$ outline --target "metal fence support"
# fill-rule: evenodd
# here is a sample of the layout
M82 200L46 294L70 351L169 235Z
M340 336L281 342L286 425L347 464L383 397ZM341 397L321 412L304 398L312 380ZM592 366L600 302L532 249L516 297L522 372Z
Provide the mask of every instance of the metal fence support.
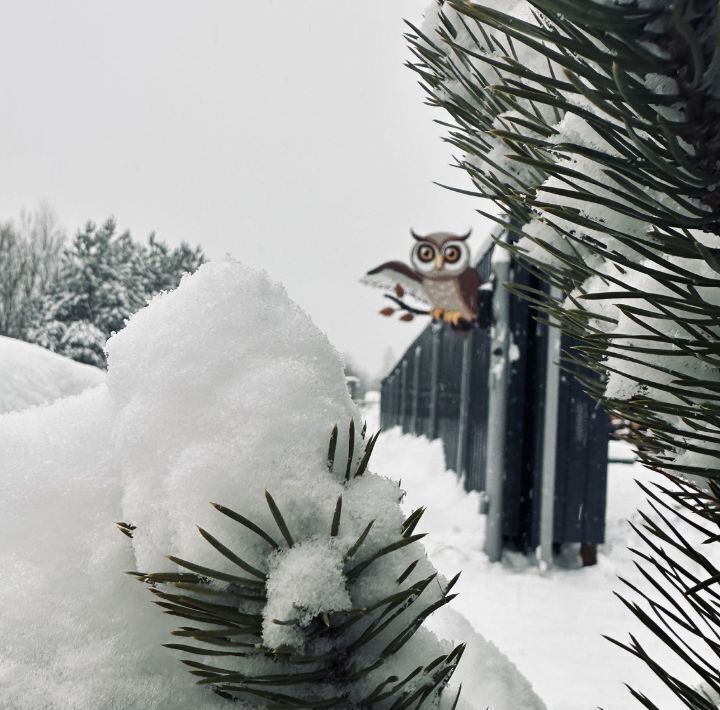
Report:
M559 361L562 332L552 320L548 327L547 348L547 362L545 376L545 404L543 428L543 448L540 514L540 544L538 550L538 558L542 570L548 570L553 564L553 551L555 496L556 454L558 427L560 372ZM560 295L559 289L552 287L550 293L551 297L557 299Z
M412 383L412 397L411 414L410 431L416 435L420 434L417 429L417 421L419 397L420 363L422 349L418 344L414 351L414 361Z
M491 562L499 561L502 553L502 529L503 487L505 476L505 459L508 375L510 335L510 295L504 285L509 279L510 261L509 253L500 246L496 246L493 255L493 268L495 283L493 302L493 324L491 330L491 353L488 388L487 472L486 489L488 508L485 545L485 551Z
M406 426L407 400L407 361L403 360L401 367L400 384L400 403L399 424L401 427L404 434L407 431Z
M440 357L440 344L441 332L440 328L434 327L432 331L431 370L430 396L427 435L429 439L434 439L437 435L437 419L438 397Z
M465 336L462 353L461 382L459 408L458 437L455 467L456 473L460 476L464 475L467 438L467 432L468 416L470 393L470 381L472 354L473 331L469 331Z

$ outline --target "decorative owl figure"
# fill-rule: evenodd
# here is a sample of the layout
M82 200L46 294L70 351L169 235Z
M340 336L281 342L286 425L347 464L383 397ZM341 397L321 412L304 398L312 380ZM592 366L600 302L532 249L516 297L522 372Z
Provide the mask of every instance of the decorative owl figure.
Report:
M368 272L361 282L369 285L386 289L394 289L398 298L388 296L409 313L402 318L409 321L414 313L429 313L434 320L444 319L455 328L469 327L478 321L481 278L472 265L470 252L467 242L471 232L462 235L440 232L422 236L411 230L415 243L411 252L411 266L399 261L386 262ZM429 306L430 311L420 311L407 306L399 299L405 292ZM385 315L392 315L394 309L388 308L380 312Z

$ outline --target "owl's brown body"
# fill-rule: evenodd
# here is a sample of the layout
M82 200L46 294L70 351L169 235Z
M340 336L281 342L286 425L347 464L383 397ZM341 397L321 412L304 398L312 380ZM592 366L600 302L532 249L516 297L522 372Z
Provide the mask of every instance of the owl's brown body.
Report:
M446 312L460 312L464 320L473 321L476 316L477 290L481 283L480 277L475 269L471 267L455 278L441 279L434 279L426 278L422 280L422 284L434 308L441 309Z

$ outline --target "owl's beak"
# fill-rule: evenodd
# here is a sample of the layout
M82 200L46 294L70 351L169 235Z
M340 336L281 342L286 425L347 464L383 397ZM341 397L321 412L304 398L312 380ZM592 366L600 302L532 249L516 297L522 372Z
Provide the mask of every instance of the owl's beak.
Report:
M437 270L441 270L443 267L444 262L444 258L442 254L437 254L435 258L435 265Z

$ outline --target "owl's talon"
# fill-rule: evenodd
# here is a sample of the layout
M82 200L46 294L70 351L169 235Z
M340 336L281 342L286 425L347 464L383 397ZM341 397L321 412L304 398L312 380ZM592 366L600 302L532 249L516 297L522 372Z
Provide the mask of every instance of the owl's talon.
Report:
M445 312L444 309L440 308L433 308L431 311L431 316L433 320L440 320L442 319Z
M443 316L444 320L449 323L455 327L459 326L459 323L462 318L462 313L459 311L446 311Z

